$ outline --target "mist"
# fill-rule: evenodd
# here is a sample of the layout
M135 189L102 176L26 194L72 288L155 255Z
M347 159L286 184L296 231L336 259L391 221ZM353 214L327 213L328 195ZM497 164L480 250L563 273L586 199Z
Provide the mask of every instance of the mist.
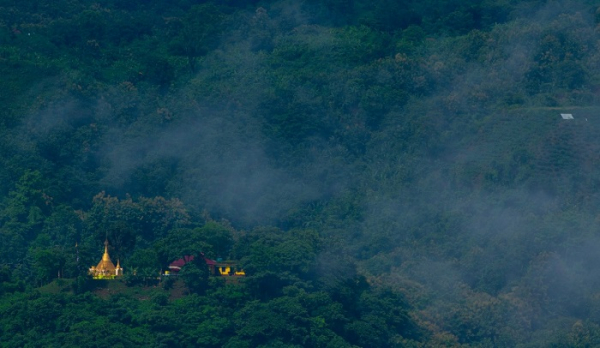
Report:
M61 191L53 178L53 197L77 196L76 207L90 206L91 197L102 190L116 196L180 198L190 210L229 220L240 231L263 226L315 229L328 243L318 256L320 271L339 254L373 283L398 289L412 305L411 316L440 336L435 339L494 346L514 346L525 341L554 342L543 334L555 327L568 332L580 319L596 323L599 317L598 218L600 183L597 178L600 120L596 81L600 59L596 19L582 3L561 1L512 8L508 21L461 33L458 27L438 34L425 19L391 31L382 23L369 22L369 13L354 13L324 21L324 9L315 4L284 1L240 11L225 24L215 48L198 57L192 76L157 87L147 80L144 64L130 68L133 77L101 87L57 83L47 102L37 104L6 141L15 154L39 153L42 161L22 165L74 179L75 184ZM178 74L190 74L185 57L174 56L164 61ZM23 173L9 167L3 177L15 180ZM561 112L573 113L575 120L560 119ZM358 22L351 28L331 23ZM418 36L408 26L421 25Z

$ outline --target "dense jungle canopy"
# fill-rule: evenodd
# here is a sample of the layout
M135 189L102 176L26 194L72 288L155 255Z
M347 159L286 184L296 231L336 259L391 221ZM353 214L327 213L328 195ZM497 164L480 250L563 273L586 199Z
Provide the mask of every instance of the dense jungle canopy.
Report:
M600 347L600 9L594 1L325 0L321 1L78 0L0 1L0 346L162 347ZM209 276L202 261L186 263L180 276L156 284L155 277L173 260L202 253L211 258L236 260L248 276L233 282ZM89 279L88 268L99 261L107 238L112 259L120 259L126 276L113 282Z

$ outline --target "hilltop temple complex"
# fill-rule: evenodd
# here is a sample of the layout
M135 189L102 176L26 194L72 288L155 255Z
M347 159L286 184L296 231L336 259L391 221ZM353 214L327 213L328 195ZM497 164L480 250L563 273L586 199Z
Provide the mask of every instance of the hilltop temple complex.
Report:
M113 263L108 252L108 239L104 243L105 247L103 256L99 263L95 266L90 266L88 274L90 275L95 279L114 279L123 275L123 269L120 265L119 259L116 266ZM204 257L203 252L200 256L204 258L204 263L208 266L210 276L245 276L244 270L237 265L237 262L233 261L223 261L220 259L217 261ZM190 255L187 255L182 258L174 261L168 266L168 270L161 274L162 276L177 275L185 264L194 260L194 256Z
M104 241L105 247L104 253L99 263L95 266L90 267L89 274L95 279L115 279L115 278L123 275L123 270L118 259L116 267L111 260L108 251L108 240Z

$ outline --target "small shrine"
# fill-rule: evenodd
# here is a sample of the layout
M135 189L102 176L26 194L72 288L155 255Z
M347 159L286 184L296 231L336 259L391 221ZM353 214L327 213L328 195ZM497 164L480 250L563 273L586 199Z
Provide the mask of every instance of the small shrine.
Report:
M105 248L104 253L100 262L95 266L90 267L89 274L95 279L115 279L115 278L123 275L123 270L118 259L116 267L111 260L108 251L108 240L104 241Z

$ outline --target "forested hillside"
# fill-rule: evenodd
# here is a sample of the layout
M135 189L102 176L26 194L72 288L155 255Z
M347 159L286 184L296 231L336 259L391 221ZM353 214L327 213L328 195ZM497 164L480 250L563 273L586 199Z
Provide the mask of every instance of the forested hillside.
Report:
M306 0L302 1L81 0L27 1L0 0L0 346L39 346L274 347L600 347L600 7L593 1ZM106 238L112 259L121 261L126 276L116 281L91 280L87 269L99 261ZM210 258L236 260L247 274L233 282L209 275L200 253ZM156 284L156 276L173 261L186 255L198 256L177 276Z

